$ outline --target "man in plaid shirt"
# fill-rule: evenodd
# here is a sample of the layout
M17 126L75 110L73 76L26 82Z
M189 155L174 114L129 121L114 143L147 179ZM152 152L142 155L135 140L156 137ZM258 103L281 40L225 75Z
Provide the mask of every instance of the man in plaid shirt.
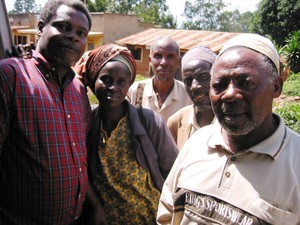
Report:
M39 38L36 48L30 59L11 58L0 61L0 210L0 224L56 224L70 224L75 223L81 212L87 188L86 149L85 145L86 133L90 116L90 108L85 88L76 77L71 67L81 56L85 49L88 34L91 27L91 19L88 11L80 0L50 0L45 5L40 15L37 32Z

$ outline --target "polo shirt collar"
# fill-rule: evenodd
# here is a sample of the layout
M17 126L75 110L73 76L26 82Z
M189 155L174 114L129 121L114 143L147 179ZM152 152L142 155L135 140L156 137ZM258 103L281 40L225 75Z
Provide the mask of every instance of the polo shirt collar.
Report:
M176 100L176 101L180 100L180 89L179 85L173 77L174 81L174 85L169 95L168 94L168 98L172 98L172 100ZM154 80L153 82L155 76L154 76L150 79L149 79L145 86L144 91L144 92L147 97L152 97L154 92L153 84Z
M187 128L188 137L190 137L194 132L200 128L198 124L197 125L195 110L194 111L194 106L191 107L191 112L189 114Z
M194 132L199 129L200 129L200 128L196 120L196 114L194 108L194 104L192 107L192 113L189 114L188 121L188 133L189 131L189 134L192 129L196 129L195 130ZM216 117L214 117L211 123L211 124L215 123L216 119Z
M287 139L287 132L286 127L283 120L279 115L273 114L273 117L278 121L279 125L275 132L270 136L266 139L254 146L242 152L249 152L249 151L258 153L262 154L266 154L270 156L275 160L281 151L282 151ZM215 126L214 132L212 134L208 141L207 145L211 148L215 149L222 148L232 153L230 150L229 146L227 146L222 136L221 131L221 127L218 121L216 119L216 122L211 126ZM236 153L239 154L241 153Z

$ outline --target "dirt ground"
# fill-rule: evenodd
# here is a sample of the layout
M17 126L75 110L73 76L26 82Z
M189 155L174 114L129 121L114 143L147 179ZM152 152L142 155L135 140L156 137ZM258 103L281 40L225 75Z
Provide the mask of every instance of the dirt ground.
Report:
M288 103L299 103L300 105L300 96L288 96L282 95L278 98L274 99L276 109L277 108L283 106Z

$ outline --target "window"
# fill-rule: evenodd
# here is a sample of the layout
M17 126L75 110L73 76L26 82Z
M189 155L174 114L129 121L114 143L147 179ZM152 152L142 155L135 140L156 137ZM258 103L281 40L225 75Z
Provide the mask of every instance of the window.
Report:
M14 36L14 43L15 45L22 44L28 44L27 40L27 36L16 36L18 35Z
M87 46L88 51L89 50L93 50L95 47L94 43L90 42L89 42Z
M142 49L143 48L130 45L127 45L127 47L131 52L135 60L140 61L142 61Z

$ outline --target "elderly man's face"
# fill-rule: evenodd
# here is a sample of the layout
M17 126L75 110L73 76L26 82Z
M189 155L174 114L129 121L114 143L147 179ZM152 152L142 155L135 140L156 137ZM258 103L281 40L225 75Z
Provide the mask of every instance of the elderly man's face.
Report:
M182 70L182 81L184 82L185 88L188 94L193 102L195 107L196 107L197 111L204 111L211 110L211 105L209 97L209 93L211 76L210 73L211 65L209 62L202 60L194 60L187 62L183 69Z
M229 49L224 52L215 63L212 73L210 94L210 98L212 103L213 109L222 127L231 135L245 135L256 129L256 130L263 129L265 121L272 116L272 104L273 98L277 96L276 88L274 88L274 82L270 81L270 73L260 62L262 59L261 54L246 48L241 47Z
M180 58L178 54L178 50L174 44L166 40L165 40L157 42L153 47L153 50L151 56L150 54L149 60L150 60L153 72L157 77L158 79L163 80L168 80L173 79L176 73L176 71L180 64Z

